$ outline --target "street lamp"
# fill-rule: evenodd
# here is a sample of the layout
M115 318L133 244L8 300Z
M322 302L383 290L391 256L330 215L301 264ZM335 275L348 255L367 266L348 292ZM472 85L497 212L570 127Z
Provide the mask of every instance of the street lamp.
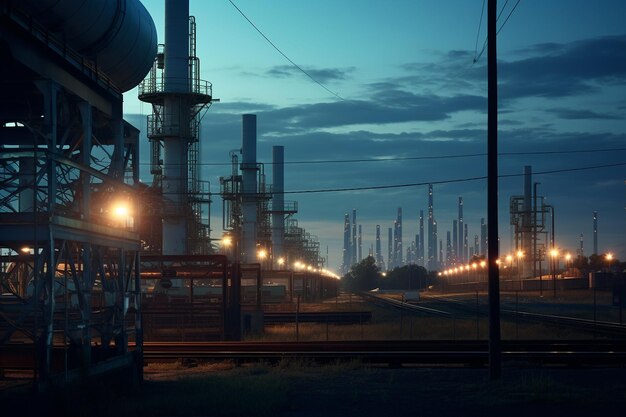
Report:
M570 267L570 263L572 258L572 256L570 253L566 253L565 257L566 265L566 269L567 271Z
M281 258L278 258L277 262L279 266L280 267L282 268L285 263L285 259L283 257L279 257Z
M509 271L509 275L512 279L512 266L513 256L509 254L509 255L506 256L506 260L509 264L510 272Z
M607 265L608 271L606 272L610 272L610 268L611 262L613 259L613 254L611 253L607 253L605 257L605 258L607 262Z
M552 275L553 285L553 295L555 299L556 297L556 265L555 265L557 261L559 253L558 249L554 248L550 250L551 262Z

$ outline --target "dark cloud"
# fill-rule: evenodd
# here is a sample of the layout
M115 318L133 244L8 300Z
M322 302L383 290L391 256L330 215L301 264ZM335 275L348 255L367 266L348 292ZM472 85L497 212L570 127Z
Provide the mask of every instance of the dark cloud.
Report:
M598 38L559 45L549 44L551 46L537 49L542 55L509 62L500 62L498 74L501 84L500 90L503 98L540 97L552 98L573 96L598 90L597 83L608 84L623 83L626 79L626 36L615 36Z
M324 83L332 81L344 80L349 78L350 74L355 71L355 67L343 68L320 68L322 69L315 68L303 67L304 71L317 81ZM299 69L289 65L283 65L279 66L276 66L265 72L265 75L272 77L285 78L304 75Z
M559 118L572 120L591 119L619 120L623 118L619 116L614 114L605 113L601 113L589 110L581 109L576 109L557 108L553 109L548 109L547 112L554 114Z
M395 123L427 121L441 121L450 118L453 113L463 111L477 111L482 112L486 110L486 101L484 97L469 95L462 95L447 97L432 95L417 95L406 91L390 90L377 96L375 100L354 100L296 106L260 112L259 117L267 121L269 126L277 128L268 132L280 132L291 127L297 130L317 129L364 124L381 125Z

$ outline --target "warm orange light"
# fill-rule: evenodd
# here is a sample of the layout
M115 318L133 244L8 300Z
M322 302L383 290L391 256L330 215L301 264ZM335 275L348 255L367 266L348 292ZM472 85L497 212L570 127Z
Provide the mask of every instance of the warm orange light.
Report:
M228 236L226 236L222 238L221 242L224 247L228 247L232 245L232 238Z
M513 257L512 255L507 255L506 258L507 261L510 262L512 261Z
M267 256L267 251L263 249L262 249L258 251L257 256L260 259L265 259Z
M566 261L570 262L568 261L570 261L572 257L570 253L567 253L565 256Z
M550 252L551 257L555 258L557 257L559 253L558 249L552 249Z
M277 263L278 261L278 265L283 266L285 263L285 259L281 257L279 259L278 257Z
M607 253L606 256L606 260L609 261L613 260L613 254L611 253Z
M517 251L516 255L518 258L522 258L524 256L524 252L520 250L518 251Z
M485 268L486 266L486 260L485 262L484 260L480 262L480 264L481 268ZM499 260L497 260L496 263L499 263Z
M123 218L128 217L129 213L129 211L128 206L127 206L123 204L115 205L112 211L113 215L118 218Z

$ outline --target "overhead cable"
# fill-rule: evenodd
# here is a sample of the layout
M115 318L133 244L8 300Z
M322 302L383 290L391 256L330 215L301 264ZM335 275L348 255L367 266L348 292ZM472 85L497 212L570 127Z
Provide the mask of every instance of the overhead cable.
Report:
M318 85L338 99L345 101L345 99L335 92L331 90L292 60L267 37L247 16L234 2L233 0L228 0L231 4L253 27L267 42L289 62L296 68Z

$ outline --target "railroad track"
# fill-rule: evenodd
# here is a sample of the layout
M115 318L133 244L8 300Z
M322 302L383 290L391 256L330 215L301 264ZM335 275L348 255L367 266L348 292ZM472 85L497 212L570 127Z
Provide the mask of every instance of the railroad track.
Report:
M399 365L403 364L461 366L485 366L488 362L488 344L486 340L416 340L412 341L342 341L320 342L146 342L143 346L143 358L146 363L178 360L183 359L209 361L234 361L238 363L259 362L278 362L283 360L299 359L324 363L346 360L354 360L370 364ZM546 366L560 365L581 366L626 366L626 341L602 340L552 341L530 340L504 340L502 344L502 356L505 361ZM11 369L31 368L33 355L32 346L16 345L0 346L0 368ZM54 363L62 363L63 348L54 349ZM131 345L129 349L134 350L135 346Z
M506 309L501 309L501 316L505 318L565 327L596 333L600 333L607 336L626 337L626 325L615 322L601 321L565 316L536 313ZM361 296L374 303L380 305L390 306L407 311L452 318L476 316L483 317L488 317L486 305L482 304L477 307L473 300L459 300L447 297L423 297L443 305L447 310L433 308L406 303L376 295L365 293Z
M336 342L274 342L252 343L150 343L144 344L144 359L148 362L179 359L232 360L239 362L262 361L278 361L286 359L305 359L320 362L330 362L340 360L358 360L364 363L377 364L465 365L482 366L488 363L488 348L487 341L431 341L358 341ZM592 341L502 341L502 355L504 360L530 362L545 365L601 365L622 366L626 365L626 341Z

